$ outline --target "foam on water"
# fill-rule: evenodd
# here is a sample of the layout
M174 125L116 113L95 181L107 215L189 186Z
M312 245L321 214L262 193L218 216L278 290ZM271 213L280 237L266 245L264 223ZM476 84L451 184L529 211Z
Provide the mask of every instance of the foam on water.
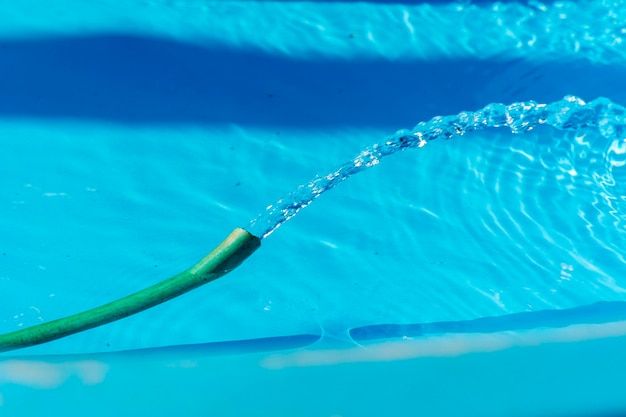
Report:
M481 129L507 127L514 133L524 133L544 124L562 130L577 130L589 127L596 127L602 135L610 141L609 153L617 158L609 164L621 166L626 152L626 109L602 97L588 103L575 96L567 96L562 100L548 104L540 104L533 101L514 103L509 105L499 104L490 104L475 112L463 112L455 116L436 117L427 122L421 122L411 130L400 130L380 143L374 145L360 152L357 156L326 175L319 176L286 195L270 206L249 224L250 232L262 238L266 237L318 197L353 175L378 164L382 158L405 149L422 147L430 141L440 138L448 139Z

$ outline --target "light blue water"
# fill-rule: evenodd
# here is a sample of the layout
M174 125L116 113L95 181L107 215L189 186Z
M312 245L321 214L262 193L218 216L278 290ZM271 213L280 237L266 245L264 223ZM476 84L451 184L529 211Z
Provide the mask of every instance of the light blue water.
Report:
M210 410L226 415L262 414L311 415L380 415L394 404L402 411L418 402L427 414L511 415L511 403L524 415L573 411L591 413L623 406L615 378L626 365L620 355L625 315L624 236L624 46L626 6L622 2L474 3L197 2L193 1L79 2L30 0L3 6L0 15L0 289L0 332L7 332L90 308L155 283L193 264L237 226L244 226L278 198L303 184L317 194L365 165L374 164L313 204L264 240L260 251L226 278L144 313L104 327L24 351L19 354L78 354L164 347L165 360L142 353L126 356L97 355L20 358L0 362L0 408L10 415L45 415L46 409L23 405L26 397L51 405L80 392L68 415L126 413L134 407L161 416L182 409L191 416ZM347 348L320 356L306 350L273 358L273 353L320 339L320 346ZM277 217L256 221L261 235L310 201L309 193ZM136 397L93 411L88 402L128 392L128 382L136 388ZM213 388L212 404L191 400L197 383ZM385 351L377 348L381 338L415 339ZM155 400L154 389L167 386L171 395ZM241 391L254 392L254 401L238 401ZM471 393L456 403L448 400L453 392ZM389 137L394 132L427 120L412 131ZM291 393L292 400L270 400L278 392ZM458 136L450 141L428 141L428 131L435 137ZM396 148L421 146L425 148L389 155ZM541 409L515 396L540 399ZM196 343L206 345L179 349L166 347ZM506 108L488 103L528 103ZM415 386L415 375L430 375ZM230 342L259 338L248 345ZM507 127L483 129L485 123ZM294 335L296 339L266 339Z

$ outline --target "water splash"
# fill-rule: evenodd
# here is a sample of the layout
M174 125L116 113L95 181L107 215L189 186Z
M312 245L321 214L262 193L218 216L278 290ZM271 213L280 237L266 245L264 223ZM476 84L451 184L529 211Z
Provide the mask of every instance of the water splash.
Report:
M376 144L364 150L351 160L343 164L331 173L317 177L307 183L300 186L270 206L249 224L248 231L257 236L266 237L321 195L353 175L378 164L382 158L405 149L423 147L430 141L440 138L449 139L471 132L489 128L507 127L514 133L524 133L544 124L562 130L576 130L595 126L602 135L614 141L614 145L623 147L626 143L626 108L618 105L605 98L599 98L588 103L575 96L567 96L563 99L549 104L542 104L532 101L515 103L507 105L497 103L488 105L476 112L462 112L455 116L438 116L427 122L421 122L411 130L400 130L381 143Z

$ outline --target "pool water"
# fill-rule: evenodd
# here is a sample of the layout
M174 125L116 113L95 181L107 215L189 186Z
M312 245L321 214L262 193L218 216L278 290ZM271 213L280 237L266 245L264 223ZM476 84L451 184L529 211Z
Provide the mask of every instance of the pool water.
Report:
M430 118L478 110L491 103L556 102L571 94L587 103L606 96L617 111L610 119L600 111L596 125L562 130L544 125L518 135L505 128L486 129L393 154L319 198L264 240L261 249L229 276L141 314L51 343L4 354L0 364L0 411L7 416L55 415L51 410L64 409L64 415L128 414L374 416L394 411L446 415L602 415L626 410L620 376L626 367L626 282L623 278L625 235L623 106L626 92L622 79L625 67L626 5L621 2L424 2L168 1L98 2L27 0L2 7L0 15L0 226L4 234L0 242L0 334L89 309L148 286L191 266L237 226L245 226L270 204L319 175L327 174L371 145Z

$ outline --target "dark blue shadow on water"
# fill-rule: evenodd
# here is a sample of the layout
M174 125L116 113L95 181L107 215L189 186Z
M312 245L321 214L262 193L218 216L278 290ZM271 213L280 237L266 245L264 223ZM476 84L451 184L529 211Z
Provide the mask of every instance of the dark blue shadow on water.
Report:
M525 312L493 317L485 317L471 320L442 322L403 324L383 324L366 326L350 329L350 335L355 341L360 342L382 339L396 339L404 337L416 337L435 334L464 333L490 333L508 331L525 330L539 328L557 328L577 324L598 324L626 320L626 302L617 301L615 302L600 302L589 305L568 309Z
M52 361L61 360L70 356L73 358L86 357L92 358L96 357L101 358L121 357L125 359L141 358L143 359L169 357L199 357L229 355L236 355L257 353L278 351L301 348L312 344L319 340L321 336L317 335L302 334L296 335L284 336L206 343L189 344L115 351L65 355L19 355L19 351L9 357L14 358L30 358L35 357Z
M623 82L624 68L590 64L586 60L548 62L540 64L520 59L479 60L467 59L434 61L312 57L305 59L243 48L231 49L221 46L200 46L163 38L122 34L96 34L98 35L55 38L0 40L0 117L65 118L108 121L131 124L237 124L277 128L287 126L324 129L330 126L381 127L393 131L414 126L417 122L439 115L455 114L463 110L474 110L492 102L511 102L531 99L544 102L557 100L568 94L574 94L588 100L604 95L618 102L626 102L626 86Z
M126 358L136 356L140 357L170 355L178 357L181 356L213 356L256 353L277 351L301 348L312 344L319 340L321 336L315 335L304 334L300 335L283 336L230 341L168 346L164 347L150 348L113 352L107 355L114 355L119 354Z

